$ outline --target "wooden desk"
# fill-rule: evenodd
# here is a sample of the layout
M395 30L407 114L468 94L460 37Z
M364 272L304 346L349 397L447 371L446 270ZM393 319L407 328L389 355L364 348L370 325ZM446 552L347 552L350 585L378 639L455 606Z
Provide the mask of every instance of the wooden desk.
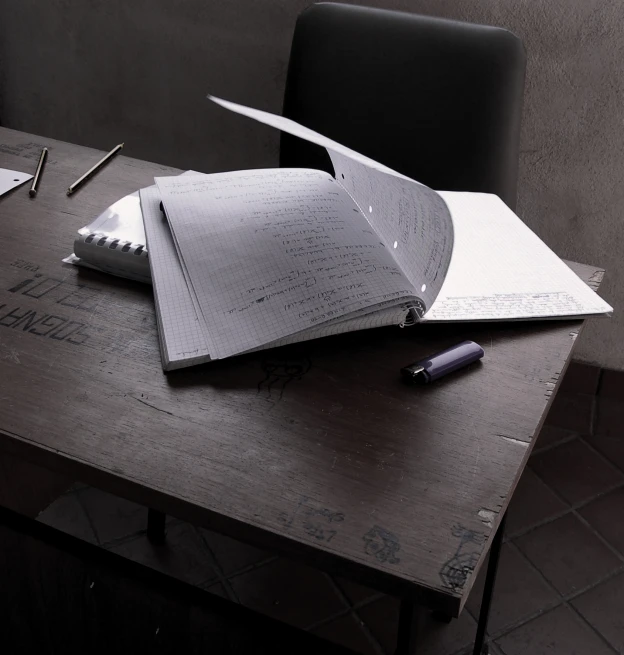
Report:
M228 360L164 375L161 370L151 288L60 263L71 250L75 232L118 198L176 170L119 156L73 197L65 196L66 187L101 156L95 151L0 128L0 166L33 171L42 145L51 149L36 201L29 198L26 185L0 199L0 399L0 447L151 507L280 552L455 616L459 614L520 476L572 351L583 321L442 325L370 330ZM485 347L484 362L425 388L407 388L399 380L399 367L464 339L473 339ZM603 271L576 264L573 268L595 288Z

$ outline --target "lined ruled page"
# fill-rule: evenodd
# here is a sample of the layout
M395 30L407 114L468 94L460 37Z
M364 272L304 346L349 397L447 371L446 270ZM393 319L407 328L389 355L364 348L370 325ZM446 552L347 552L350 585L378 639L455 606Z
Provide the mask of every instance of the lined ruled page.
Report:
M414 290L397 266L389 251L363 218L346 192L326 173L301 169L269 169L256 171L241 171L200 177L156 178L178 252L210 336L212 358L222 358L255 348L334 319L351 316L373 306L399 305L414 299Z
M432 308L424 317L429 321L457 321L498 320L582 316L612 312L612 308L591 289L495 195L480 193L440 192L451 211L454 223L455 247L451 263L444 284Z

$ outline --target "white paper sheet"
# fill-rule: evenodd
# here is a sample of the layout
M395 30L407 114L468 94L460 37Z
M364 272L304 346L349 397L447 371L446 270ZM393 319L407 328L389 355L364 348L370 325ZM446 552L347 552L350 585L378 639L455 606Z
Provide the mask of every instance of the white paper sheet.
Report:
M3 195L16 187L30 180L34 177L33 175L12 170L0 168L0 196Z
M440 192L450 209L454 224L455 245L451 262L444 284L432 308L424 317L429 321L455 321L500 320L581 316L612 312L612 307L605 302L590 288L495 195L480 193Z
M442 286L451 258L453 246L453 225L449 210L440 195L427 187L408 179L391 175L329 150L338 183L347 190L380 238L388 247L399 267L414 287L420 298L415 308L419 316L423 315L433 304Z

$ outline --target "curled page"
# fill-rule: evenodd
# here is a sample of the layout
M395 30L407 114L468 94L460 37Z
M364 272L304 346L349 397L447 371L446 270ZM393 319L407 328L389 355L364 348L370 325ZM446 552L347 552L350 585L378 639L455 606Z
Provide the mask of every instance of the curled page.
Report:
M283 131L336 152L342 154L370 167L400 177L408 178L393 170L363 155L287 118L245 106L209 95L207 97L217 104L227 109Z
M289 119L211 96L207 96L214 102L227 109L326 148L334 166L337 182L347 191L390 252L394 260L418 293L419 299L413 303L416 312L420 318L431 308L440 290L450 263L453 247L453 222L449 211L442 197L433 190L363 155Z
M337 181L352 197L374 230L389 249L399 267L414 287L420 299L413 308L420 319L432 306L441 288L451 260L454 237L451 215L443 198L431 189L412 180L377 169L328 149L335 171Z
M612 307L605 302L582 280L526 225L495 195L482 193L440 192L451 211L454 222L456 247L446 280L434 304L425 316L425 321L473 321L558 318L611 313Z

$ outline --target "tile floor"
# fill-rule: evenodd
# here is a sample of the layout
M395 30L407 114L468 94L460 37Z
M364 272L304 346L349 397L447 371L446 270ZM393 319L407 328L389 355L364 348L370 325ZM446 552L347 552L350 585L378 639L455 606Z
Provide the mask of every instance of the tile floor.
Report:
M490 624L493 655L605 655L624 652L624 430L624 374L598 370L581 364L573 364L565 377L510 506ZM166 546L151 546L145 535L146 510L138 505L79 484L57 499L38 517L42 521L121 554L344 645L366 655L393 653L399 601L348 581L337 578L174 519L168 519ZM462 616L448 625L430 620L419 655L458 655L467 652L474 635L483 579L480 574Z

